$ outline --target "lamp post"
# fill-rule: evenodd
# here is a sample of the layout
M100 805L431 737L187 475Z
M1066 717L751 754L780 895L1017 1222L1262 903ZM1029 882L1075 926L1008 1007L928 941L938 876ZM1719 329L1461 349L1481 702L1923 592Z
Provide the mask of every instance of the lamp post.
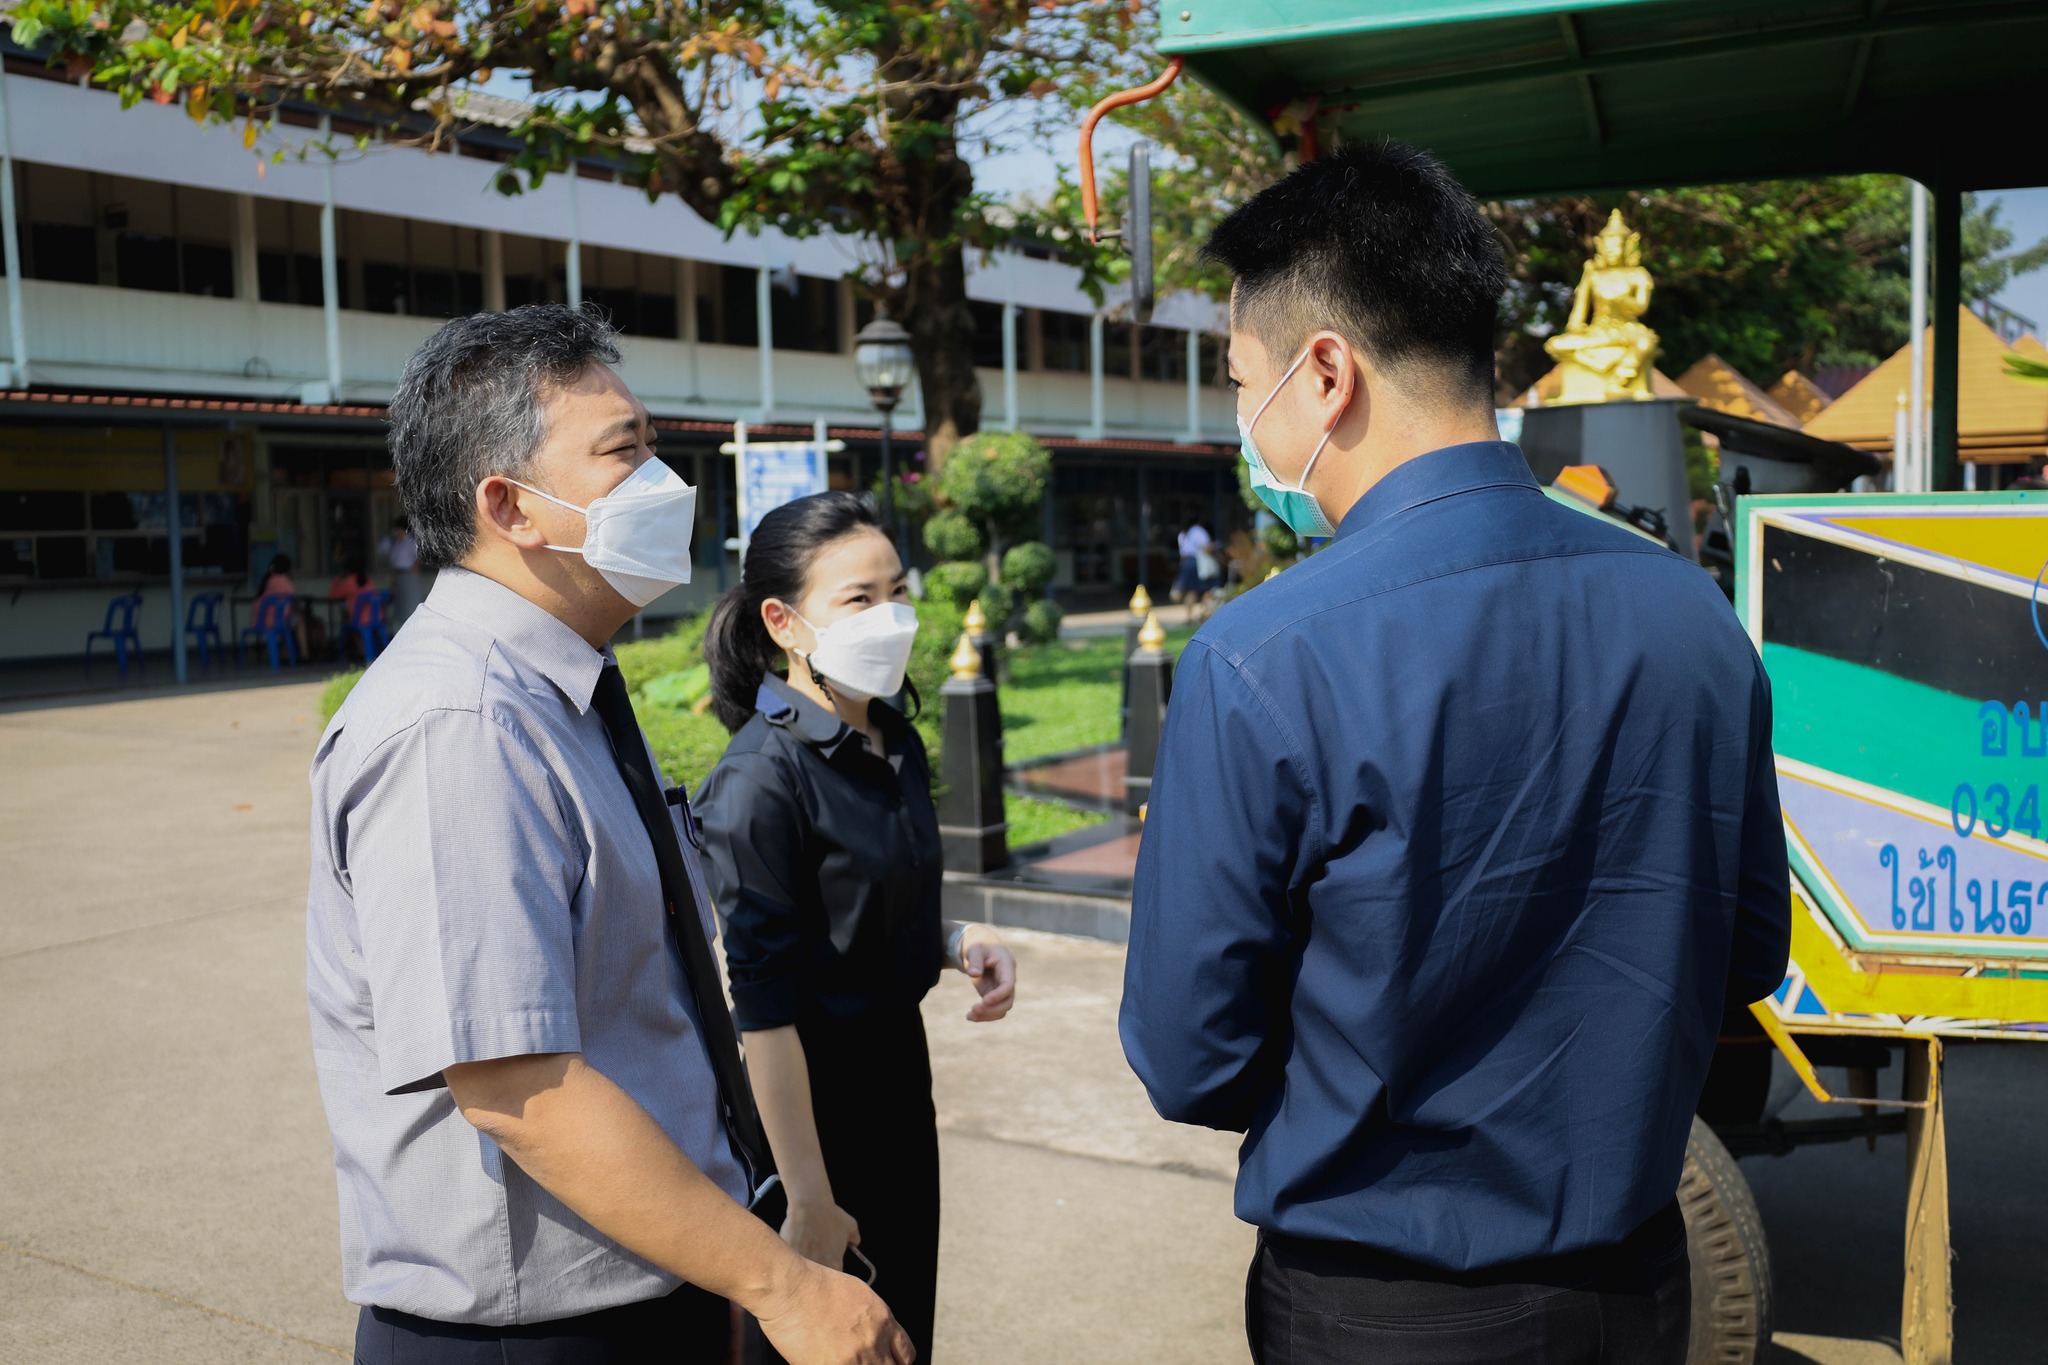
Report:
M875 317L854 337L854 363L859 382L869 390L871 400L881 415L881 454L883 473L884 521L895 537L903 564L908 565L907 535L897 516L894 497L894 465L891 447L892 415L903 391L915 375L910 333L888 316L886 309L878 306Z

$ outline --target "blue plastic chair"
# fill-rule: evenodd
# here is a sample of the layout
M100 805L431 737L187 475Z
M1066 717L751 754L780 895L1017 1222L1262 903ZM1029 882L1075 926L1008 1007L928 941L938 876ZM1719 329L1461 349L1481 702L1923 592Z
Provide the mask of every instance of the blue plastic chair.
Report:
M353 603L347 629L355 635L361 647L364 664L372 663L378 653L389 646L387 616L391 595L383 590L370 590L358 594Z
M217 613L224 600L222 592L198 593L189 603L185 631L187 638L196 645L202 670L209 668L211 652L226 652L217 620Z
M288 660L295 668L299 662L292 616L295 598L287 594L271 594L257 600L253 607L251 624L243 629L238 644L238 654L252 642L262 642L267 648L270 666L273 672L281 670L281 660Z
M139 637L135 624L135 615L141 604L140 592L116 597L110 601L103 628L87 635L85 666L89 675L92 658L92 647L95 640L105 639L112 643L116 653L117 671L124 678L128 668L129 652L133 651L138 672L142 671L144 665Z

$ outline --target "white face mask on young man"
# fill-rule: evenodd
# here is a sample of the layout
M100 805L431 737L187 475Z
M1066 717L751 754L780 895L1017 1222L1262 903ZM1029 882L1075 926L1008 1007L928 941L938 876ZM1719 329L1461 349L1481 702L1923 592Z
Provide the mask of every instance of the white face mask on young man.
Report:
M918 623L914 609L903 602L886 602L862 610L819 628L792 607L790 612L813 631L815 646L808 652L792 647L793 652L844 696L856 700L892 697L902 691Z
M691 545L697 491L658 458L650 458L612 490L582 508L515 479L508 482L587 518L586 536L581 548L547 544L549 550L582 555L627 602L642 608L672 588L691 582Z

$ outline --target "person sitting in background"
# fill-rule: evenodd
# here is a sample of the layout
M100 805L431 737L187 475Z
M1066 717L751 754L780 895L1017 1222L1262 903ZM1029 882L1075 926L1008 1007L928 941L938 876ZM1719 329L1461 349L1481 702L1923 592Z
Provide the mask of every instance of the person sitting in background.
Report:
M268 597L279 596L293 599L288 614L299 658L303 661L308 655L308 641L305 623L298 604L295 584L291 576L293 562L288 555L281 553L274 555L260 584L257 595L258 601Z
M328 590L328 599L344 603L340 618L341 640L337 642L338 651L346 655L351 626L355 625L358 600L365 595L379 591L367 573L360 556L349 560L345 569L331 581Z

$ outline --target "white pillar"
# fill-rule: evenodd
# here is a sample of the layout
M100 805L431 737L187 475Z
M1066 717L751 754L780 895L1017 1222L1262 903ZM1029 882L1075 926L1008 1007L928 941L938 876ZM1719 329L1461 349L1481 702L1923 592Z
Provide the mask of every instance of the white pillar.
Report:
M238 299L251 304L260 300L260 279L258 269L258 240L254 196L238 193L234 198L236 213L236 236L234 252L234 290Z
M1003 304L1002 323L1002 347L1005 425L1008 430L1014 431L1019 429L1018 392L1018 361L1016 328L1018 307L1013 301Z
M699 350L700 340L697 303L698 291L696 261L685 258L674 261L675 286L679 310L678 323L680 336L686 344L689 384L688 401L701 401L702 393Z
M331 121L327 115L322 115L318 126L324 154L324 195L320 219L320 237L323 307L327 371L328 402L340 402L342 394L342 371L338 311L339 284L337 262L336 215L334 184L334 158L327 144L331 133Z
M4 265L6 278L11 370L11 386L26 388L29 383L29 364L26 338L23 279L16 217L14 175L4 69L0 69L0 234L4 234Z
M568 196L570 227L565 264L567 303L572 308L580 307L582 300L582 281L580 231L580 211L577 186L578 174L573 160L568 169Z
M1090 318L1089 342L1090 350L1091 424L1087 434L1099 440L1105 433L1104 380L1104 318L1099 312Z
M502 312L506 310L506 293L502 234L499 230L487 229L482 232L481 247L482 304L486 312Z
M1925 336L1928 325L1928 191L1918 181L1911 182L1910 313L1909 462L1911 483L1899 486L1910 492L1926 491L1924 473L1929 451L1925 424L1927 419Z
M1908 492L1908 466L1911 440L1908 401L1904 390L1897 392L1895 405L1890 492Z
M766 423L775 405L771 292L771 271L765 263L757 268L756 308L757 316L757 348L759 372L760 420Z
M1201 421L1200 398L1202 377L1199 372L1200 362L1200 330L1192 327L1186 332L1186 352L1187 390L1186 394L1187 424L1186 438L1192 442L1201 439Z

